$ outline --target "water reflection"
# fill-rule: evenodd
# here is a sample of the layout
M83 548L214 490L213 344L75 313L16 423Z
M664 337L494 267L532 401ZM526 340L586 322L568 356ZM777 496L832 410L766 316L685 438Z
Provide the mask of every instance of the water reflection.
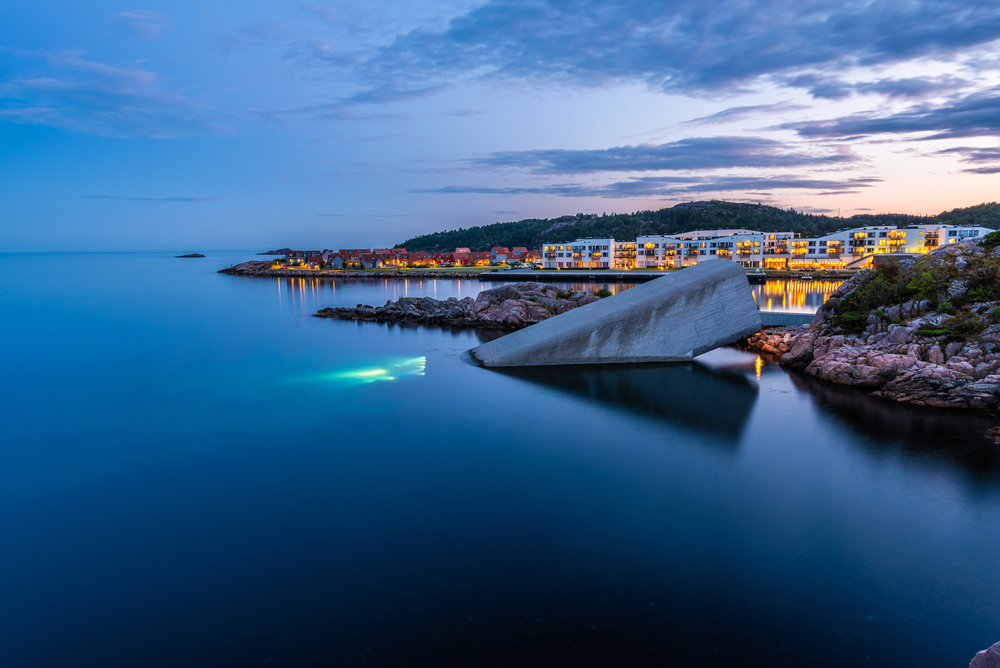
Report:
M847 428L861 437L854 440L880 453L902 452L912 456L948 462L959 467L974 479L994 482L1000 479L1000 446L985 437L986 430L1000 424L1000 420L986 415L966 411L935 409L912 406L871 396L860 390L819 380L800 372L788 371L795 388L813 395L838 424L833 429Z
M410 278L366 279L284 278L265 279L272 281L279 307L295 309L310 313L325 307L348 306L364 303L376 306L405 297L429 296L438 299L476 297L481 291L507 284L502 282L481 282L476 278L456 279L414 279ZM843 280L825 280L779 279L768 281L764 284L751 286L752 296L762 311L815 312ZM633 283L609 283L595 281L591 282L558 282L546 283L562 290L594 293L604 288L616 295L640 284ZM256 278L232 277L236 280L262 280Z
M763 284L751 285L752 296L762 311L798 312L815 312L844 281L840 279L824 279L804 280L800 278L792 279L772 279ZM640 285L635 283L567 282L554 282L550 284L565 290L592 292L605 288L616 294ZM485 288L494 284L483 284Z
M763 284L751 286L753 297L761 311L780 311L814 313L844 281L840 279L819 279L813 280L791 279L770 279Z
M758 396L757 384L749 379L743 370L712 369L696 362L689 364L562 366L498 369L500 373L554 389L626 412L637 413L717 436L734 446L738 443Z
M406 297L422 297L427 296L442 300L452 297L460 299L467 297L475 298L481 290L492 287L473 278L449 279L382 278L362 279L338 279L307 277L300 278L292 277L268 278L233 276L233 281L271 281L276 301L280 309L298 310L310 314L327 307L350 307L361 303L377 306Z

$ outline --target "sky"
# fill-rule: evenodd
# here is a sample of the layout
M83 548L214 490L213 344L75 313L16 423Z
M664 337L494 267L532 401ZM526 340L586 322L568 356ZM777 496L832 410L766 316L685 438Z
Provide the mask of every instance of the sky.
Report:
M964 0L673 0L544 0L285 2L274 0L144 2L7 0L0 7L0 252L382 247L422 233L524 218L655 209L693 200L753 201L830 215L888 211L923 215L999 199L1000 168L1000 4Z

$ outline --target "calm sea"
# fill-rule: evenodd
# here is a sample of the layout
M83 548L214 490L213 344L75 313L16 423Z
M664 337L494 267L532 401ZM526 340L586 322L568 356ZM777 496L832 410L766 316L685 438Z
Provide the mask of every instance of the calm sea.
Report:
M345 322L310 317L319 307L383 302L402 295L475 296L478 281L317 282L229 277L215 272L252 255L216 253L204 259L175 259L165 254L2 255L3 438L0 442L0 667L382 666L965 666L975 652L1000 640L1000 448L983 436L1000 419L906 408L785 371L737 349L721 349L693 365L491 371L462 364L460 354L486 337L472 332ZM805 311L822 301L821 289L769 286L757 290L772 306Z

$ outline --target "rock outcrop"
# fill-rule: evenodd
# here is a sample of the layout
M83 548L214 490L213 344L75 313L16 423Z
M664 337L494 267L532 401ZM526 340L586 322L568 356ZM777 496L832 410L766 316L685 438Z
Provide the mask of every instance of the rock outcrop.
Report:
M837 384L859 387L886 399L933 407L990 410L1000 408L1000 321L1000 300L975 302L964 297L969 284L964 280L942 281L938 308L949 308L948 312L933 311L931 301L914 297L897 304L882 304L863 315L863 329L852 332L837 315L859 300L849 296L869 281L885 280L874 272L863 272L843 284L826 302L811 325L767 329L749 338L751 348L779 357L779 364L804 369L805 373ZM977 263L991 262L989 251L970 242L958 242L898 268L929 280L927 272L964 272Z
M968 668L1000 668L1000 641L988 649L978 652L971 662Z
M352 320L428 324L432 325L516 330L599 300L597 296L584 292L565 292L553 286L536 283L516 283L483 291L474 299L467 297L460 300L453 297L443 301L427 297L399 299L395 302L389 301L381 308L358 304L355 308L326 308L316 312L315 316Z

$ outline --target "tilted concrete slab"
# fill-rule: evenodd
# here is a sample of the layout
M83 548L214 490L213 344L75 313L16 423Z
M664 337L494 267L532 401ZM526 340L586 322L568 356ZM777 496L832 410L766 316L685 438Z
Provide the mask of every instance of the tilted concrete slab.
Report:
M470 353L473 359L488 367L508 367L689 361L695 356L760 331L761 322L744 269L734 261L716 260L701 263L602 300L567 312L472 349Z

